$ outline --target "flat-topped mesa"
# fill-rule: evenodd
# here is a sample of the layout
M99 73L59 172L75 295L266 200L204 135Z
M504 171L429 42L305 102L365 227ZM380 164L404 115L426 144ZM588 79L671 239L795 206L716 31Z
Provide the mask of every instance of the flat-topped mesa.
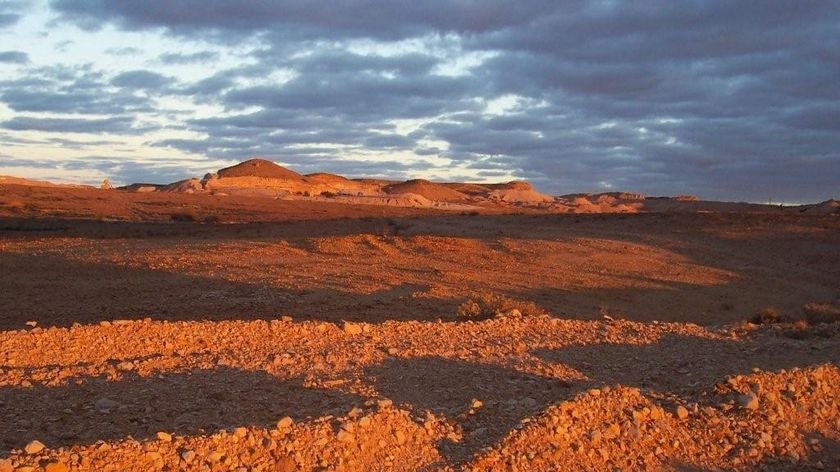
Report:
M304 176L265 159L256 158L247 160L233 166L221 169L217 173L219 178L248 177L289 180L303 182Z

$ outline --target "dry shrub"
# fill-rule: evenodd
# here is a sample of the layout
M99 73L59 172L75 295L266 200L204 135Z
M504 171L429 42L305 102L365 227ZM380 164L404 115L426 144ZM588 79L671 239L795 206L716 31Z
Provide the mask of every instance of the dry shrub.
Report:
M778 313L774 308L765 308L754 315L749 321L753 324L760 325L780 323L781 317Z
M182 211L171 214L171 220L174 222L196 222L196 215L189 211Z
M826 323L832 323L840 321L840 306L836 306L831 304L815 303L809 303L804 306L803 310L805 317L805 321L812 325Z
M541 315L546 313L545 311L532 302L527 302L516 300L501 295L489 293L481 293L474 297L467 300L458 306L456 314L461 318L473 320L481 320L488 319L517 310L521 314L527 316Z

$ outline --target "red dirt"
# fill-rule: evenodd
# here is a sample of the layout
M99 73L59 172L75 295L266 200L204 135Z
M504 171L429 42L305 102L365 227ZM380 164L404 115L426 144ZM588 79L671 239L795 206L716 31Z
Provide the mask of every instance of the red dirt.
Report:
M840 468L840 324L834 319L840 299L840 217L797 214L637 214L633 215L465 214L419 209L164 193L143 194L58 187L0 186L0 461L0 470L231 470L254 471L297 470L795 470ZM780 323L757 326L746 322L766 307L779 313Z

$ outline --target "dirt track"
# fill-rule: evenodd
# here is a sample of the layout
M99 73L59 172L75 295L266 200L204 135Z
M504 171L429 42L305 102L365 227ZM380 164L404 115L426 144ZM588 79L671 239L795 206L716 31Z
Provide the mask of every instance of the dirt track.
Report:
M836 324L752 326L743 322L769 306L789 320L801 319L803 304L840 302L840 218L785 215L664 214L619 215L447 215L426 211L275 202L257 204L241 218L276 222L234 224L166 223L171 207L148 205L141 222L5 218L0 224L0 472L26 466L96 470L476 470L799 469L840 467L840 370L840 327ZM42 212L47 197L22 202L19 212ZM196 207L198 220L206 213L237 214L231 202L221 209ZM83 216L64 194L62 217ZM30 454L21 449L37 438L47 448ZM86 210L107 218L102 206Z

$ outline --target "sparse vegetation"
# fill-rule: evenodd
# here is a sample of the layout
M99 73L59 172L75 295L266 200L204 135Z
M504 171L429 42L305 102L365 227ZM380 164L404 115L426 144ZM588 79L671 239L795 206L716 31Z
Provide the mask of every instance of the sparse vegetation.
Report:
M481 293L474 297L467 300L459 305L456 312L459 318L474 320L480 320L489 319L500 315L520 313L521 315L530 316L547 313L535 304L531 302L525 302L516 300L500 295L493 293Z
M778 313L774 308L769 307L760 311L753 316L750 320L751 323L758 325L773 324L781 322L781 317Z
M196 216L193 212L189 211L179 211L171 214L171 220L174 222L194 222L197 220Z
M840 306L822 303L809 303L804 306L803 310L805 317L805 321L812 325L826 323L832 323L840 321Z

